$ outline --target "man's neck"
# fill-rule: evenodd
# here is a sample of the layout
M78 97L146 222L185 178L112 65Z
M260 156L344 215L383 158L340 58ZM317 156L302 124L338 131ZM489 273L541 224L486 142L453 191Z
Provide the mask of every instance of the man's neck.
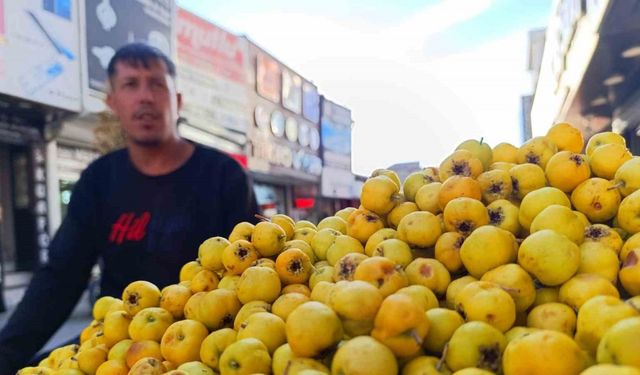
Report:
M130 159L136 169L145 175L156 176L167 174L179 169L193 154L195 148L192 144L181 139L176 139L156 146L141 145L129 142L127 146Z

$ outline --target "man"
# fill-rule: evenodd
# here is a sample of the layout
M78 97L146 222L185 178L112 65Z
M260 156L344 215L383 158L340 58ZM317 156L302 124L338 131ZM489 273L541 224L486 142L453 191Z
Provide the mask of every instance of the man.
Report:
M198 245L207 238L215 235L228 236L234 225L242 221L254 221L256 206L246 174L236 161L220 152L191 144L178 136L176 125L182 97L176 92L174 64L158 50L142 44L130 44L117 51L108 67L110 90L106 102L120 122L126 136L127 147L104 156L93 163L84 171L74 190L67 215L51 243L49 264L37 271L23 299L0 334L0 375L12 374L39 350L68 317L86 286L92 268L99 258L102 264L101 295L121 296L123 289L134 280L148 280L161 288L178 281L179 270L183 264L196 258Z

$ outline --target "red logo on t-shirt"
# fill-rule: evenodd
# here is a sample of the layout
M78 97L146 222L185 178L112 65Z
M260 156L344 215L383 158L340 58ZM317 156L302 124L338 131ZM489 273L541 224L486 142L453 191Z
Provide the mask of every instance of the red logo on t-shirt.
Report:
M119 245L126 241L140 241L145 237L147 224L149 223L151 216L149 212L145 211L138 217L132 212L123 213L119 217L112 225L111 232L109 236L109 242L118 244Z

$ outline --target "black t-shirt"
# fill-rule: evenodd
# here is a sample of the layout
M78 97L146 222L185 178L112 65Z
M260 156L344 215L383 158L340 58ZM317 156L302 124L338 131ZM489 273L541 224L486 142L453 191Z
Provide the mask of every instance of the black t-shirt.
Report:
M0 375L15 373L14 367L22 366L51 336L67 318L86 286L92 268L99 259L102 265L101 294L120 297L124 288L134 280L148 280L160 288L178 281L179 271L184 263L196 259L199 244L211 236L228 236L235 224L242 221L254 222L257 209L248 178L241 166L232 158L215 150L196 146L194 153L180 168L166 175L148 176L141 173L132 164L126 149L113 152L95 161L84 171L73 192L67 215L51 243L48 264L37 271L23 299L0 335Z

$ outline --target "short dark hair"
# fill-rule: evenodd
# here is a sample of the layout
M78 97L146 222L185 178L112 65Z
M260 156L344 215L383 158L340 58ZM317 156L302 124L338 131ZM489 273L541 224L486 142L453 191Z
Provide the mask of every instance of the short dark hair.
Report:
M116 72L116 64L119 62L123 62L132 66L137 66L140 64L146 69L150 68L150 64L155 61L163 61L169 74L174 79L176 75L176 70L175 65L168 56L167 56L159 49L143 43L131 43L125 45L118 49L108 64L107 71L109 79L113 78Z

